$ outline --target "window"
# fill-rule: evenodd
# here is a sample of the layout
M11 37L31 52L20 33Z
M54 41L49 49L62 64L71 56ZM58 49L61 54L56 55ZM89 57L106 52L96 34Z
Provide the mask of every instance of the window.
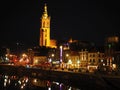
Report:
M91 58L90 61L91 62L92 62Z
M98 60L99 64L101 61L99 58Z
M90 53L90 58L92 56Z
M47 34L45 34L45 37L47 37Z
M95 57L95 54L93 54L93 57Z
M93 59L93 62L95 62L95 59Z
M98 57L100 57L100 54L98 54Z
M45 22L43 22L43 27L45 27Z

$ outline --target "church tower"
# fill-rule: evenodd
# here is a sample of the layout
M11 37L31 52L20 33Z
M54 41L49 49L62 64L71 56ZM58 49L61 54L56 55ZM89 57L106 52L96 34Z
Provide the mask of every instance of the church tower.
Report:
M42 46L49 47L50 45L50 16L49 18L47 10L47 6L45 3L44 10L44 11L42 15L41 21L40 34L40 43L39 41L40 46Z

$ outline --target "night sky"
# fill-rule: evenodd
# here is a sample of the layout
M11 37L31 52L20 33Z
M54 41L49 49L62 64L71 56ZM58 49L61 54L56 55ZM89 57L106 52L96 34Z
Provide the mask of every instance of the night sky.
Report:
M44 4L46 3L48 7L48 14L50 15L51 19L51 39L63 40L67 40L72 37L74 39L93 42L99 45L100 45L104 44L104 40L106 36L113 35L120 35L120 7L119 3L115 0L111 1L99 0L52 0L18 0L14 1L10 0L2 0L0 4L0 23L1 21L0 28L0 45L8 45L14 43L21 43L29 45L39 45L39 38L40 20L43 10Z

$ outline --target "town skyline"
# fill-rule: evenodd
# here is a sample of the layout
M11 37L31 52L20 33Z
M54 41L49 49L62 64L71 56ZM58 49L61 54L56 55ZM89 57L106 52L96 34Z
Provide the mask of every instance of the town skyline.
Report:
M47 2L41 1L37 2L31 1L19 1L19 3L15 2L15 4L12 4L12 2L8 2L5 6L6 13L2 9L1 21L2 21L0 33L1 33L0 38L1 45L4 45L12 43L23 43L30 45L30 44L39 45L39 38L40 32L39 34L40 24L40 20L43 10L42 12L45 3L47 4L48 8L48 13L51 18L51 38L58 40L69 40L71 37L76 40L88 41L93 42L96 44L100 44L104 45L104 40L107 36L112 35L118 35L119 37L119 12L116 11L120 8L117 5L113 7L112 5L112 7L108 4L105 1L103 4L102 0L98 5L98 2L92 1L93 2L86 1L88 2L82 1L80 3L76 2L58 1L59 2L45 1ZM5 4L4 0L2 4ZM118 4L114 2L113 2L113 4ZM112 2L108 2L111 4Z

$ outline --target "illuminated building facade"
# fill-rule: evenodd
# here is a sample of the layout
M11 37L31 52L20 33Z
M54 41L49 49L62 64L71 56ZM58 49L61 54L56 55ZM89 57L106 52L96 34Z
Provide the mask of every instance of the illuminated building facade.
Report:
M114 60L114 56L116 51L117 51L119 44L119 37L117 36L109 36L111 37L107 37L105 41L105 53L107 61L107 66L111 66L112 68L112 64Z
M105 66L104 60L105 56L104 53L100 52L89 52L88 55L88 65L96 65L96 66L100 64L101 62L104 63Z
M47 7L47 6L45 3L44 10L44 11L42 15L41 21L40 34L40 44L38 45L42 46L54 48L56 48L56 40L50 40L50 16L48 16Z
M47 7L45 3L44 9L43 16L42 14L41 22L40 35L40 46L44 46L49 47L50 45L50 17L48 16Z
M87 67L88 63L88 52L85 48L85 50L82 49L79 53L80 59L80 66L83 67Z

